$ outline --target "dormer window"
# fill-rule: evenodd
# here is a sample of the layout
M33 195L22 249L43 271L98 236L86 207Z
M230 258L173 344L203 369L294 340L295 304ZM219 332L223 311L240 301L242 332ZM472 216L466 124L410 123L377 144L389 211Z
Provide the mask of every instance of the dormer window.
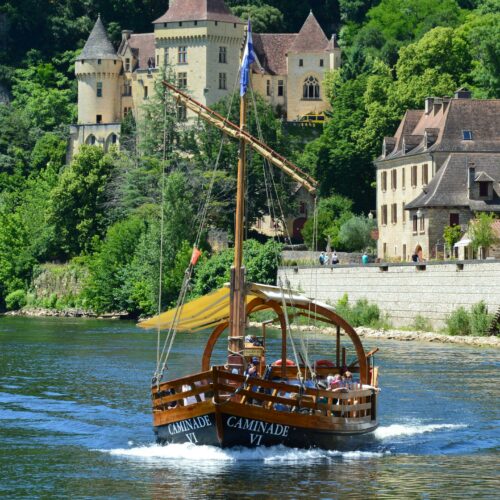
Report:
M303 59L299 59L299 67L303 67Z
M489 182L479 182L479 196L482 197L488 197L489 195Z
M467 140L468 141L473 140L473 135L471 130L464 130L462 131L463 135L463 140Z
M102 63L101 59L98 59L97 61L98 65L101 65L101 61Z
M324 60L322 59L320 59L319 63L320 67L323 67L324 65Z
M125 71L128 72L130 71L130 58L126 58L125 61Z

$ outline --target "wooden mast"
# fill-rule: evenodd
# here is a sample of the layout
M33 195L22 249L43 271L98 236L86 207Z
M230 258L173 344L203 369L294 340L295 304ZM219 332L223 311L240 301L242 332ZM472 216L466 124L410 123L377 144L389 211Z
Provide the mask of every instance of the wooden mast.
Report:
M246 322L246 299L245 276L245 269L243 265L243 238L244 230L246 158L246 142L244 138L240 137L239 144L239 148L237 178L237 185L236 208L234 238L234 261L231 269L230 294L230 312L229 321L230 335L228 341L228 364L231 366L243 366L243 360L242 353L244 346L244 337ZM246 128L246 94L240 96L240 121L239 128L242 133Z

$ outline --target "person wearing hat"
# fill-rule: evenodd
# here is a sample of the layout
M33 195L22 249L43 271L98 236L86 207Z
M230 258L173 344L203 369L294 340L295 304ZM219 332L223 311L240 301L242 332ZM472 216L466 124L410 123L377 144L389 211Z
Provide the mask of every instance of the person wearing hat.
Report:
M251 361L248 365L245 373L251 377L255 377L258 376L258 367L260 363L260 361L258 357L253 357Z

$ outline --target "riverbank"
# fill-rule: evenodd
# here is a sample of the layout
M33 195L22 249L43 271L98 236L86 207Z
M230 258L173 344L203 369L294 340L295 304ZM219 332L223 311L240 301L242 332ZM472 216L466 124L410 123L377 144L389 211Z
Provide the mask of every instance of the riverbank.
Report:
M130 315L126 312L115 312L98 314L94 312L77 308L69 308L60 310L44 308L24 308L19 310L7 312L3 315L8 316L33 317L50 317L73 318L83 318L106 319L129 319Z
M453 336L432 332L412 331L396 329L384 330L378 330L366 327L357 327L356 331L360 337L365 338L390 340L405 341L411 341L458 344L496 347L500 347L500 337L494 336L477 337L475 336ZM319 330L319 327L303 325L297 325L293 328L305 331L311 331ZM323 327L321 332L331 335L336 334L336 328L330 327ZM261 327L261 323L251 321L250 326L257 327ZM279 327L274 325L267 325L267 328L272 328L279 329Z

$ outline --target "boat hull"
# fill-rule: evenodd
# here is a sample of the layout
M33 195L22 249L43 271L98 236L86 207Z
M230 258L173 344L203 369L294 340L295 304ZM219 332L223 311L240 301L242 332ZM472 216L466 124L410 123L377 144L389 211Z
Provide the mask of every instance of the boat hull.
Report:
M322 430L309 428L283 423L272 422L257 418L249 418L223 412L220 417L221 432L217 430L216 412L155 427L155 433L157 442L162 445L176 443L191 443L197 445L206 445L227 448L242 446L247 447L271 446L282 445L292 448L317 448L342 451L359 449L366 446L372 441L373 433L377 426L376 422L357 430Z

